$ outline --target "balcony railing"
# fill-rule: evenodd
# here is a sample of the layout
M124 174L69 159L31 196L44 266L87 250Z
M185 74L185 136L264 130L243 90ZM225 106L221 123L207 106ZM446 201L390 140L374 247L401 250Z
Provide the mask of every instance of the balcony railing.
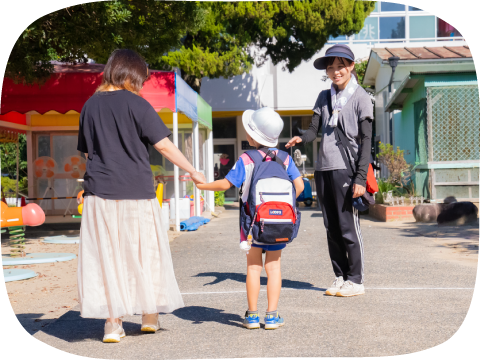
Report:
M326 42L330 44L336 43L349 44L366 44L371 45L383 43L405 43L428 42L434 42L457 41L465 41L464 37L438 37L434 38L414 38L406 39L407 38L400 39L357 39L335 40L333 39Z
M444 37L438 36L439 32L439 20L445 18L473 18L480 19L480 10L461 10L463 9L449 11L435 10L409 11L409 6L405 4L405 11L383 12L372 12L365 21L365 26L358 34L342 39L331 39L326 44L364 44L372 46L379 44L396 44L401 45L411 43L426 42L441 43L450 42L455 42L460 45L460 43L480 41L480 35L468 36L450 36ZM383 29L381 20L385 18L397 18L398 23L397 28L401 33L394 37L392 28ZM426 24L419 22L418 17L428 20ZM429 37L416 37L416 36L426 35ZM401 39L397 36L403 36ZM390 32L393 34L389 37Z

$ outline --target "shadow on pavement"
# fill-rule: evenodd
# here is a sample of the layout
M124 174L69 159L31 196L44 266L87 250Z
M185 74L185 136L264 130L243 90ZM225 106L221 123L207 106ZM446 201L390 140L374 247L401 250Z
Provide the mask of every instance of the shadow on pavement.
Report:
M209 285L214 285L226 280L231 280L236 281L242 283L246 283L246 275L242 273L232 273L210 272L203 273L199 273L193 277L215 277L216 279L209 283L204 284L204 286ZM282 288L301 289L308 290L325 291L326 289L314 287L313 284L306 282L284 279L282 279ZM267 285L267 277L262 276L260 279L262 285Z
M474 254L478 254L479 246L479 237L478 218L476 222L459 226L439 225L435 223L421 223L413 222L406 225L398 226L404 237L414 237L423 236L444 241L445 243L438 246L443 247L463 249Z
M243 318L237 314L225 313L223 312L224 310L200 306L188 306L176 310L171 314L181 319L187 320L192 322L192 324L201 324L204 322L215 322L232 326L239 327L243 327Z
M98 319L84 318L80 317L80 312L72 310L61 316L58 320L42 329L44 333L62 340L69 342L78 342L90 340L97 340L101 342L103 338L104 332L105 319ZM142 335L139 323L123 322L123 327L127 336L137 336Z

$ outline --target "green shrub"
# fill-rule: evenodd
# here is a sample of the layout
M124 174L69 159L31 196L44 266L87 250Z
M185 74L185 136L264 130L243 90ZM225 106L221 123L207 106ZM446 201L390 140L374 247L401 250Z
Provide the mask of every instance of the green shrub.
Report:
M215 197L215 206L223 206L225 202L225 192L223 191L215 191L214 195Z
M8 178L10 177L3 176L1 179L1 186L4 193L6 197L15 197L16 191L16 181L13 179Z
M379 146L380 151L377 156L380 162L386 166L389 172L389 178L382 180L384 183L388 183L389 185L385 187L386 191L379 190L380 193L391 191L394 196L406 196L408 195L413 196L415 193L413 178L414 170L416 165L408 164L404 158L404 154L408 153L398 147L395 150L391 144L386 144L380 143ZM383 193L380 200L383 202Z

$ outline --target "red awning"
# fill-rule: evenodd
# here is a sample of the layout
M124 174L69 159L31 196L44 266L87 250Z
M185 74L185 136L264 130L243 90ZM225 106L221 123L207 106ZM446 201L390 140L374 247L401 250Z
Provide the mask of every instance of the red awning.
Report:
M41 86L37 85L25 86L21 84L16 84L10 79L4 77L2 92L0 114L6 114L13 111L23 114L32 111L43 114L49 111L54 111L64 114L69 111L73 110L80 113L84 104L93 94L101 82L104 65L92 64L83 64L81 65L55 65L55 71L47 82ZM150 78L144 85L141 95L158 111L165 108L175 111L175 72L152 71Z

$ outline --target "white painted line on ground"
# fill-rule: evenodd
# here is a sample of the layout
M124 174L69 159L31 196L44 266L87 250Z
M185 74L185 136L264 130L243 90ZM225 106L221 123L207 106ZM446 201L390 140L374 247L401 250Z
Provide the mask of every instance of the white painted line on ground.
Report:
M473 290L476 288L367 288L365 289L372 290Z
M470 288L364 288L367 290L473 290L476 288ZM208 292L202 291L204 292L199 292L181 293L181 295L191 295L214 294L219 294L242 293L246 293L246 290L240 290L236 291L228 291ZM282 288L281 291L296 290L309 290L324 291L324 288L300 288L296 289L290 288ZM265 292L266 289L259 290Z

